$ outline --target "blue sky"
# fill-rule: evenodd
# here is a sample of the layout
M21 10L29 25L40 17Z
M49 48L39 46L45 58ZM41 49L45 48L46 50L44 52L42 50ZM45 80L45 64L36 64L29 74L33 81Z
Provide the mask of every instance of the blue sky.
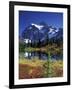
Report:
M38 23L43 22L44 22L49 25L54 27L59 28L59 27L63 28L63 13L51 12L42 12L28 11L19 11L19 33L21 34L23 30L25 30L26 27L32 23L40 24Z

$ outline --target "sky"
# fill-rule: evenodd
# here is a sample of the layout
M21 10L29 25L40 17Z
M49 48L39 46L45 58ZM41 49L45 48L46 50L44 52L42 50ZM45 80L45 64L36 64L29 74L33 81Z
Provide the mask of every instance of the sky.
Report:
M56 27L57 28L61 28L59 27L63 28L63 13L51 12L44 12L30 11L19 11L19 35L24 31L22 30L26 30L24 29L32 23L38 24L42 22L44 22L50 26Z

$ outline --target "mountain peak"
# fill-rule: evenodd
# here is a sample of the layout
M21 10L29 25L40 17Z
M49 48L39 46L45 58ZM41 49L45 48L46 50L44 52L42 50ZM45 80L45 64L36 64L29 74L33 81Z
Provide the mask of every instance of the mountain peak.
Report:
M40 30L45 26L41 25L40 25L32 23L31 25L34 26Z
M32 23L27 27L26 28L22 33L22 37L24 41L25 39L26 44L28 41L30 44L30 40L32 43L39 43L40 40L41 43L45 43L47 39L48 40L59 40L63 38L63 28L59 28L59 29L55 27L51 26L48 26L46 23L42 22L38 24Z

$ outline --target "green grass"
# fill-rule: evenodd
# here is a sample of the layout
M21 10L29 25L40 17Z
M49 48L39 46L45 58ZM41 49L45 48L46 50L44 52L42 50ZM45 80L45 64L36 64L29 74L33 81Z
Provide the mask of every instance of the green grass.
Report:
M20 68L19 66L20 70L19 68L20 72L19 70L20 74L19 72L20 78L39 78L44 77L42 78L53 77L62 77L63 75L63 61L61 60L56 61L58 60L56 60L52 61L50 57L51 54L57 54L62 55L63 53L63 46L62 45L58 47L56 44L50 45L50 44L43 47L38 48L37 46L36 48L30 47L25 47L24 45L20 44L19 48L19 52L24 52L28 51L26 52L40 51L44 52L48 54L48 60L38 60L40 59L36 57L31 60L29 59L23 58L19 58L19 62Z
M63 61L61 60L55 61L49 60L51 61L46 60L48 61L44 60L46 61L40 60L38 60L38 58L33 59L35 60L22 59L19 60L19 64L22 65L28 65L30 67L34 67L35 68L39 67L42 68L43 76L44 78L49 77L62 77L63 75ZM31 73L32 71L32 69L28 69L30 70ZM25 67L24 68L25 70ZM26 66L26 68L27 68L27 67ZM36 72L37 72L37 71L36 70Z
M20 59L19 62L21 64L27 64L33 66L41 66L47 61L39 60L37 59L39 58L34 58L34 60L32 59L33 60L25 59Z
M63 52L62 53L63 49L63 46L62 45L58 47L56 44L51 45L49 44L43 47L38 47L40 48L36 47L35 48L33 47L32 47L28 46L30 47L25 47L25 45L21 44L19 44L19 52L24 52L25 51L29 52L36 51L42 51L48 53L49 50L51 53L58 53L62 54Z

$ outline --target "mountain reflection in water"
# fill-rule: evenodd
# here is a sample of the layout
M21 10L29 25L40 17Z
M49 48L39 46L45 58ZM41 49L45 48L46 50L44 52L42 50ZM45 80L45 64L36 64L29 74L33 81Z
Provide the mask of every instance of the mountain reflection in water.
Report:
M36 58L38 58L40 60L48 60L49 57L47 53L46 52L38 51L35 51L31 52L23 52L19 54L19 58L25 58L30 60ZM61 54L50 54L51 60L63 60L63 55Z

